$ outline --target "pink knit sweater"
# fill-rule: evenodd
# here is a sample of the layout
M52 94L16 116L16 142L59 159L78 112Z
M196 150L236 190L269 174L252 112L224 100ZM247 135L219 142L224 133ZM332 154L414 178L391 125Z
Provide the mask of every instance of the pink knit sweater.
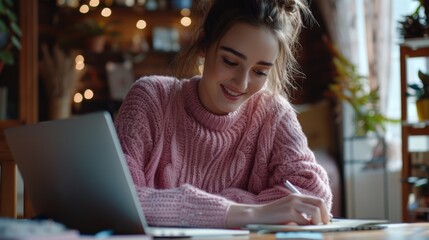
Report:
M118 134L146 219L150 225L179 226L225 227L226 213L232 202L259 204L275 200L290 194L282 183L288 178L302 193L322 197L330 210L332 195L327 174L323 168L315 161L314 155L307 146L307 141L297 120L295 111L286 100L277 100L262 90L246 102L237 110L227 115L215 115L206 110L200 103L197 91L198 77L180 81L174 78L158 76L150 76L138 80L131 89L120 109L115 122Z

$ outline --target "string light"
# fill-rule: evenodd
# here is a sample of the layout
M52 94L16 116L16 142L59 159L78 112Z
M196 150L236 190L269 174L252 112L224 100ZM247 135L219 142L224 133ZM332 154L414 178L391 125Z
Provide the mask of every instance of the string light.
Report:
M84 61L84 57L83 56L79 54L79 55L76 56L75 61L76 64L81 63L85 62Z
M79 70L83 70L85 66L84 61L84 57L81 55L77 55L75 59L75 69L81 71Z
M101 15L104 17L109 17L112 13L111 9L106 7L107 8L103 8L102 12L101 10Z
M83 96L82 94L78 92L77 94L76 92L73 98L73 101L76 103L81 103L83 100Z
M92 90L90 89L86 89L84 92L84 98L88 100L93 98L94 94Z
M187 17L182 17L182 19L180 21L181 24L186 27L190 26L192 21L191 18Z
M142 20L138 20L136 24L136 26L138 29L142 29L146 28L147 24L146 21Z
M89 4L91 7L95 7L99 6L100 2L99 0L90 0Z
M89 6L85 4L84 4L80 6L79 11L84 14L89 12Z

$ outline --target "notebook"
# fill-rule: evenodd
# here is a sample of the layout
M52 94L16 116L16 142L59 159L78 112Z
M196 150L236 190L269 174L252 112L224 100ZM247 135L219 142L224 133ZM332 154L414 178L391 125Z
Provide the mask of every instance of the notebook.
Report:
M68 228L78 230L82 233L91 234L106 230L113 231L118 234L147 234L155 237L178 236L187 237L202 236L245 236L249 235L249 230L193 228L173 228L148 226L141 208L116 132L111 116L108 112L96 112L64 119L5 129L5 136L22 177L34 209L37 215L49 218L63 224Z
M376 230L386 228L388 221L386 220L362 219L350 219L334 218L331 222L325 225L289 225L251 224L247 225L246 228L252 231L263 232L267 233L270 232L322 232L345 231L370 230Z

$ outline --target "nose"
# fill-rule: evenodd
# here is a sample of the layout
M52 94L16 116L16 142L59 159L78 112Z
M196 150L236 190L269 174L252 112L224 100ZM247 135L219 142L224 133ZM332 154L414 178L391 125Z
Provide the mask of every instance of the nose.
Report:
M248 71L243 69L243 70L238 71L233 80L234 83L239 90L244 91L247 89L249 82L249 75Z

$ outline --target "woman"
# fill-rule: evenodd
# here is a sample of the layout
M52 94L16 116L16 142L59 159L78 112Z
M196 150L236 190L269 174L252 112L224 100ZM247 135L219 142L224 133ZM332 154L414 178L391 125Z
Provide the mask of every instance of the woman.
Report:
M272 0L214 0L206 15L195 40L181 57L178 76L191 72L198 67L198 58L204 61L202 75L179 79L174 77L150 76L142 78L134 84L122 105L115 122L120 140L147 220L151 225L235 228L251 223L318 224L328 222L332 198L328 177L324 169L317 163L298 122L295 111L287 99L287 90L291 85L290 79L296 68L294 49L301 26L301 13L310 14L307 6L302 1ZM283 185L286 179L295 185L302 194L294 194Z

